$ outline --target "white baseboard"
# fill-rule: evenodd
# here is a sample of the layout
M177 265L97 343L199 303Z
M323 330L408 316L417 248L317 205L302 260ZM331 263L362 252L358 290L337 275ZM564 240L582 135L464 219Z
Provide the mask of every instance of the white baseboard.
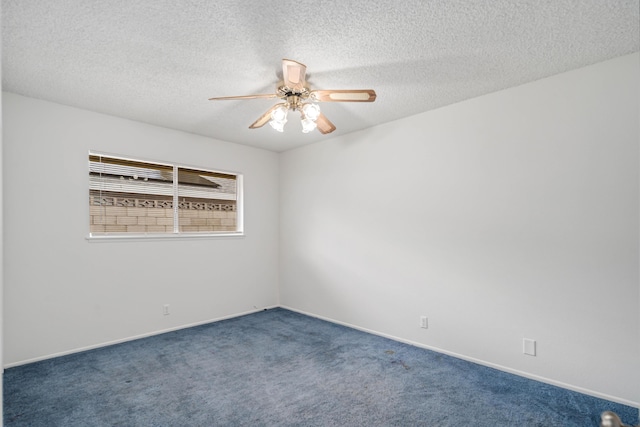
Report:
M433 351L467 361L499 370L505 372L573 391L633 407L640 408L640 402L636 402L573 385L507 367L435 347L416 342L354 325L304 311L282 305L279 307L301 314L375 335L421 348Z
M516 375L581 393L630 406L640 408L640 402L636 402L558 381L489 362L442 349L361 327L283 305L274 305L257 309L170 328L88 346L11 363L4 365L3 369L15 367L53 358L100 348L175 331L242 316L262 311L266 309L281 308L350 328L421 348L433 351Z
M149 337L166 333L220 321L255 313L265 310L280 307L277 305L247 311L197 322L160 330L115 340L96 344L84 347L77 348L70 350L41 356L16 362L4 364L3 369L15 367L41 361L58 357L105 347Z

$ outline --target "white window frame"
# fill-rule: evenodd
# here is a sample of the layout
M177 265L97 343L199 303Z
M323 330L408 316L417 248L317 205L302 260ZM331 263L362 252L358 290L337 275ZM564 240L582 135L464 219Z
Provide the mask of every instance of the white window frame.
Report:
M214 169L179 163L146 159L90 150L87 157L92 156L101 156L115 158L122 160L156 164L173 168L173 215L174 227L173 232L155 233L149 232L139 233L133 232L113 233L105 234L88 232L85 238L89 241L146 240L164 240L239 237L244 236L243 191L243 173ZM178 216L178 171L181 168L236 176L236 231L202 232L191 231L189 232L179 231ZM91 230L89 208L88 203L85 216L87 220L86 229ZM89 173L89 161L87 167Z

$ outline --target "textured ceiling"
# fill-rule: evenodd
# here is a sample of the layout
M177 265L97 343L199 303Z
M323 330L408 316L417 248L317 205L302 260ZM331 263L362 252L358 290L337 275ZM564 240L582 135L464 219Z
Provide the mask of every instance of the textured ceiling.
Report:
M312 1L110 0L2 0L2 90L233 142L280 151L376 125L639 50L639 0L445 0L441 1L413 0ZM278 100L207 101L211 97L275 92L282 57L306 63L311 89L375 89L378 95L375 103L322 103L323 112L338 128L331 135L302 134L298 120L290 120L282 134L267 126L253 131L247 127Z

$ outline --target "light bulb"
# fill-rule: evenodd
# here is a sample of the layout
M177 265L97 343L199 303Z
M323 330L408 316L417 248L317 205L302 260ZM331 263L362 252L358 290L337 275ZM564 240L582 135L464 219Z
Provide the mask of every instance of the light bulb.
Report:
M302 132L304 133L308 133L316 129L317 125L314 121L308 118L306 118L302 120Z
M318 105L316 104L305 104L302 108L305 118L310 119L308 120L315 121L319 117L320 113L320 109Z

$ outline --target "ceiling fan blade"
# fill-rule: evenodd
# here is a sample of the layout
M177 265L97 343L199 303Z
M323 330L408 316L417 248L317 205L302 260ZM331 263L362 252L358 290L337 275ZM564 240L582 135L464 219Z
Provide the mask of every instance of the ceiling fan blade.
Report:
M301 91L304 89L306 74L306 65L292 60L286 59L282 59L283 75L283 84L290 89Z
M367 89L365 90L314 90L310 92L310 98L315 101L324 102L374 102L377 96L374 90Z
M253 129L259 128L265 125L271 118L271 113L276 109L281 106L287 105L284 103L278 103L272 107L259 118L252 124L248 128Z
M316 120L317 129L323 134L327 134L332 132L336 129L335 125L323 114L321 112L319 116Z
M277 98L277 94L259 94L257 95L233 96L208 98L210 99L208 100L239 100L248 99L269 98Z

